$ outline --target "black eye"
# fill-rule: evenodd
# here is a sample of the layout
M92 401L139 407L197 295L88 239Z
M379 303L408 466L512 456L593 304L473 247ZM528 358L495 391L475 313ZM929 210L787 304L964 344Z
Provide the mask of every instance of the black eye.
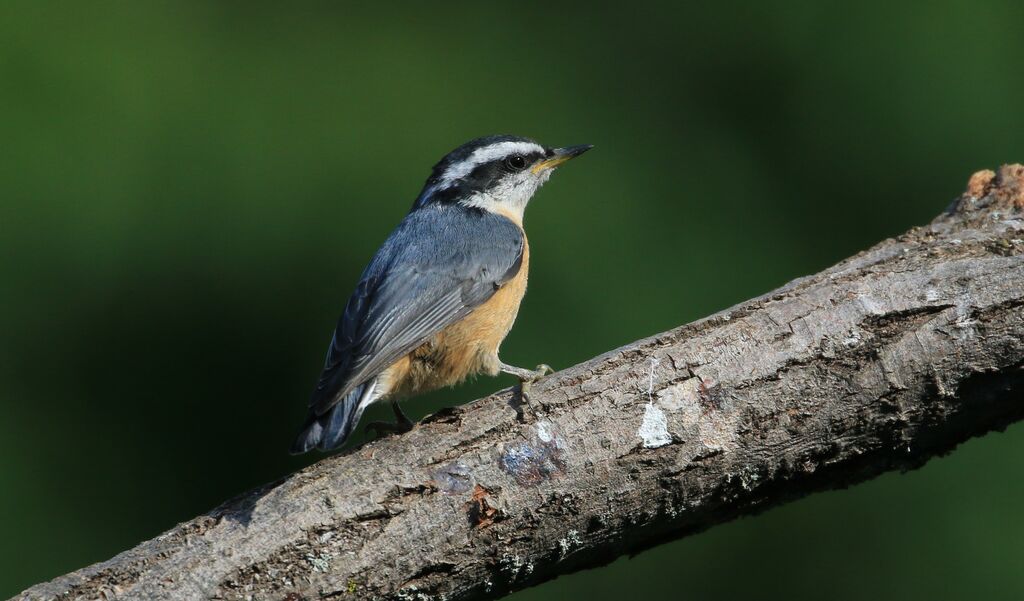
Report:
M515 154L506 158L505 161L506 166L509 170L518 171L525 169L527 162L525 157L519 154Z

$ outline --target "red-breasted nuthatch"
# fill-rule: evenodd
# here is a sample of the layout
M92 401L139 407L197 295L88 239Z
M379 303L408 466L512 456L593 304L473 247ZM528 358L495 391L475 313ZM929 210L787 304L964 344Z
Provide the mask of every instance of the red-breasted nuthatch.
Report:
M292 448L294 454L317 448L326 451L342 446L368 405L383 398L391 401L399 422L394 430L407 430L412 426L397 404L400 399L461 382L470 375L508 373L527 383L544 375L546 367L530 370L504 364L498 357L500 345L514 323L527 283L529 248L521 220L529 200L557 166L593 147L586 145L549 149L523 137L503 135L474 139L451 152L437 164L410 211L384 243L364 271L340 319L327 352L323 371L311 399L308 417Z

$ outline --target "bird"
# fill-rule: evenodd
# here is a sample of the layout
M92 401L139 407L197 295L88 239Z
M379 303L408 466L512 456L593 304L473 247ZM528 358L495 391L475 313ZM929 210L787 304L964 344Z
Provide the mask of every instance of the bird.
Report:
M474 375L507 373L520 379L520 389L525 399L529 385L552 370L543 364L532 370L505 364L499 357L499 347L513 326L526 289L530 254L522 219L528 203L557 167L593 148L588 144L550 149L522 136L492 135L471 140L448 153L435 166L408 213L380 247L363 272L340 317L327 350L323 369L310 399L307 417L291 449L292 454L339 449L351 435L366 407L377 401L390 400L397 424L370 424L379 431L405 432L414 426L399 407L399 401L460 382Z

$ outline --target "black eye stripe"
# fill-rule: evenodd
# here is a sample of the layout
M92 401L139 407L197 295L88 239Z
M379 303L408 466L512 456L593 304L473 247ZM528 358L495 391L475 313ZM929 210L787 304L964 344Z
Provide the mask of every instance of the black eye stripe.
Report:
M506 135L496 135L474 139L451 151L435 164L414 207L424 206L431 203L445 204L456 202L470 194L494 188L510 178L515 181L522 179L529 167L550 156L551 151L528 138ZM509 169L505 164L505 159L512 154L520 154L527 160L524 169Z
M542 151L522 153L515 153L478 164L467 174L453 181L451 185L434 193L434 202L453 202L468 193L488 190L509 175L523 172L538 161L547 158ZM513 168L508 166L508 160L516 154L524 158L524 164L522 168Z
M508 171L513 172L522 171L539 160L546 157L543 152L530 152L528 153L513 153L497 161Z
M507 171L521 171L538 161L547 158L549 154L542 151L534 151L532 152L518 152L509 154L502 157L475 164L468 174L457 179L463 181L477 179L483 173L492 172L496 169L503 169Z

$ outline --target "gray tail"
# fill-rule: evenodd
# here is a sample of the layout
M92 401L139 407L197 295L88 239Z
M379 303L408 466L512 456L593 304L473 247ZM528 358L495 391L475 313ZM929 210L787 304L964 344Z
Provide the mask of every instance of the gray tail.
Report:
M372 392L376 382L372 380L355 388L343 399L337 403L328 411L320 416L312 410L290 450L291 454L301 454L316 448L322 451L330 451L342 446L354 430L363 412L362 401L365 393Z

